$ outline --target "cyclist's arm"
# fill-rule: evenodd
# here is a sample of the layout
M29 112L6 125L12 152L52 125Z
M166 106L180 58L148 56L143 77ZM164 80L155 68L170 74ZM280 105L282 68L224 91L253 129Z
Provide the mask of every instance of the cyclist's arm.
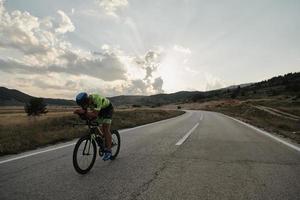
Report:
M74 111L74 115L75 114L81 115L86 113L86 110L82 109L77 109Z

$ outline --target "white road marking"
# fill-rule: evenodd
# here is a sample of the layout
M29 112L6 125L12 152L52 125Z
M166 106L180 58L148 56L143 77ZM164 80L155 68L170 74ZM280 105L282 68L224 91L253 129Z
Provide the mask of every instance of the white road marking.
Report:
M273 139L289 147L294 149L299 152L300 152L300 147L290 143L280 138L275 136L272 134L258 128L254 126L239 120L229 116L225 115L227 117L244 125L255 130L256 131Z
M201 113L200 120L201 122L203 119L203 113Z
M17 157L10 158L0 161L0 164L6 163L12 161L17 160L28 157L43 153L44 153L56 150L67 147L71 146L76 144L76 142L74 143L68 144L52 148L36 152L32 153L28 153L20 156L15 156ZM125 132L127 132L136 129L144 127L155 124L162 123L179 118L185 116L190 116L192 112L186 111L186 113L182 115L175 117L159 121L143 125L131 128L125 129L119 131L120 133Z
M181 145L189 136L198 126L200 124L198 123L190 130L188 130L190 131L186 133L176 144L177 145Z
M5 160L1 161L0 160L0 164L1 164L12 161L28 157L39 154L47 152L52 151L63 148L74 145L77 143L72 143L70 144L69 144L53 148L52 148L45 150L32 153L27 154L20 156Z

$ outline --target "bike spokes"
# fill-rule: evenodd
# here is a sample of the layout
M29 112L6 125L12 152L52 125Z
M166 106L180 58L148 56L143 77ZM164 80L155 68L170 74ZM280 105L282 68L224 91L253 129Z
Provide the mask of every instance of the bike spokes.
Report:
M73 154L73 164L76 171L83 174L89 171L92 167L95 161L96 155L96 145L95 143L90 137L86 136L82 138L76 143Z
M118 132L119 131L112 131L112 143L111 147L112 153L112 159L115 159L117 156L119 152L120 148L120 136Z

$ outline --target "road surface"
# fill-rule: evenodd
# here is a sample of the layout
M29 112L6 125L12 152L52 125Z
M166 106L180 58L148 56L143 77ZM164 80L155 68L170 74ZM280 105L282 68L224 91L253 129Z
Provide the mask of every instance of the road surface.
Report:
M119 157L114 161L104 162L98 158L92 170L87 175L78 175L72 167L72 152L74 147L73 142L54 146L22 154L23 158L7 157L0 159L0 200L13 199L56 199L84 200L91 199L225 199L260 199L264 200L271 199L300 199L300 152L268 137L236 121L218 113L199 111L189 111L185 114L176 118L121 132L122 145ZM46 152L29 155L38 152L47 150ZM16 160L6 160L12 158Z

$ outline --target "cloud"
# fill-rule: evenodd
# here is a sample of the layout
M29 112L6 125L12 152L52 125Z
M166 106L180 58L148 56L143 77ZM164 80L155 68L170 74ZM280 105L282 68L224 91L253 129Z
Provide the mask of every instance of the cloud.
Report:
M154 75L160 65L163 54L161 50L149 50L143 55L129 55L124 52L118 47L113 47L104 43L97 52L92 52L79 48L73 47L72 43L67 40L66 33L75 31L75 27L69 17L61 10L57 11L59 18L48 17L40 18L32 15L28 12L23 12L16 10L10 12L6 11L2 1L0 0L0 50L7 53L0 57L0 73L12 79L6 78L2 84L20 88L33 94L42 93L47 92L47 96L57 97L57 94L66 94L68 98L77 91L82 90L90 91L95 90L99 91L104 95L137 94L153 94L163 92L162 88L163 82L162 78ZM114 5L111 11L116 11L118 2L113 1ZM119 3L125 7L125 3Z
M147 81L143 79L139 79L131 80L128 85L123 85L121 90L127 94L134 95L145 95L161 93L165 92L162 89L163 81L161 77L155 78L154 81L152 82Z
M225 84L223 83L221 79L208 73L206 73L204 74L205 78L205 89L206 91L218 89L225 87Z
M35 17L31 15L27 12L21 12L17 10L11 13L7 13L4 7L1 8L0 25L0 47L5 48L13 48L21 51L26 54L31 54L37 52L44 52L47 47L47 41L42 43L38 36L40 36L45 40L43 41L51 40L51 39L47 33L44 37L43 34L45 33L39 34L40 21ZM47 20L44 20L45 25ZM52 23L48 22L48 27L50 23Z
M161 48L156 50L150 50L146 52L144 56L138 56L133 59L135 63L139 67L144 70L145 75L143 79L136 79L132 81L128 89L127 90L128 93L133 94L131 93L144 94L151 94L162 93L164 92L162 88L163 84L163 81L161 77L155 77L152 73L156 72L160 65L164 55Z
M33 85L42 89L53 89L58 90L65 89L64 87L60 87L62 86L60 85L51 84L47 82L40 79L34 79L32 82Z
M76 30L69 17L61 10L57 11L60 17L59 23L57 23L49 17L40 19L27 12L21 12L17 10L8 13L1 2L0 6L1 10L0 33L0 48L6 49L15 49L23 55L16 58L4 58L0 60L1 65L0 70L11 73L38 74L55 72L56 73L64 73L76 75L86 75L95 77L107 81L112 81L121 79L125 80L126 69L124 64L120 59L121 51L108 50L104 50L101 56L95 55L87 51L73 47L71 43L65 40L64 34ZM53 24L58 24L55 28Z
M5 10L4 6L4 2L1 0L0 1L0 16L2 16L2 14L3 14ZM1 19L1 18L0 17L0 19Z
M71 89L76 89L78 85L77 82L70 80L68 80L64 85L66 88Z
M144 79L146 80L152 77L152 73L157 70L158 66L159 67L162 55L161 52L149 50L145 55L144 57L137 57L135 62L146 71L146 74Z
M159 77L155 79L152 85L153 88L156 93L163 93L164 92L162 88L163 84L163 79L160 77Z
M70 63L65 67L57 66L53 66L49 67L50 72L51 71L58 72L63 72L76 75L80 75L84 74L97 78L99 78L105 81L124 80L126 79L125 72L126 74L126 69L124 65L116 55L110 55L104 54L106 55L101 58L79 58L75 61L77 62Z
M58 33L63 34L68 32L72 32L76 29L75 28L71 20L70 19L63 11L59 10L57 12L60 16L60 20L59 27L55 29L55 32ZM74 9L72 9L72 13L74 13Z
M126 80L126 75L125 77L126 69L116 56L108 56L101 59L91 59L79 58L73 63L69 63L64 66L55 65L43 66L32 66L12 60L6 60L0 59L0 70L9 73L13 74L17 73L22 74L36 74L59 73L65 73L71 75L86 75L104 80L105 81Z
M57 28L52 25L56 23L52 18L48 17L40 19L34 16L27 12L22 12L18 10L15 10L11 12L6 11L2 4L0 19L0 48L9 49L13 49L24 55L22 59L25 63L33 65L46 65L50 64L59 63L58 57L65 52L65 50L71 47L70 43L64 40L63 35L65 33L71 31L75 29L72 23L66 14L62 11L57 11L61 17Z
M104 9L105 13L110 16L112 16L118 18L117 11L118 10L127 6L128 5L128 1L126 0L96 0L96 5L97 3L100 7L100 8Z
M136 80L132 80L130 86L127 88L127 92L130 94L147 94L147 87L148 89L146 82L142 81L144 80L138 79Z
M173 47L173 51L174 50L183 54L189 55L190 53L191 55L191 50L188 48L183 47L179 45L174 45Z

